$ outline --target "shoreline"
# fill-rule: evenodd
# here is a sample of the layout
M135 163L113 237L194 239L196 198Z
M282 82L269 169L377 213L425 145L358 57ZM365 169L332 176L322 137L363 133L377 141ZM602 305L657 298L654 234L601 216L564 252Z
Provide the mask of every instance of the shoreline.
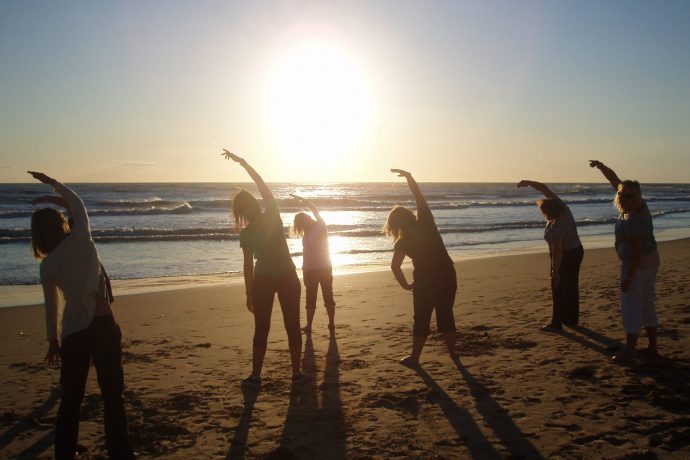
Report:
M242 271L195 275L186 275L118 280L111 280L116 297L159 292L183 290L201 287L212 286L233 285L243 281ZM0 309L39 305L43 303L43 293L40 283L30 285L0 285ZM497 251L461 254L451 251L451 257L455 263L464 261L508 257L530 254L546 253L547 249L543 241L525 241L512 244L513 248L504 246ZM333 268L334 276L345 276L390 270L388 263L338 266ZM612 235L581 236L582 243L585 250L613 248ZM690 228L662 230L654 234L658 243L690 239ZM410 269L411 261L407 258L402 267ZM298 274L302 279L301 268L297 268Z

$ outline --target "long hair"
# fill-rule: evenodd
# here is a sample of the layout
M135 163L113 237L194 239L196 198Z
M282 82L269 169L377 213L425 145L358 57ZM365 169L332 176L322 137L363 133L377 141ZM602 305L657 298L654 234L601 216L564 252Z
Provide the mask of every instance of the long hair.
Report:
M294 217L293 225L290 231L291 236L296 237L300 237L304 235L316 222L313 218L304 212L299 212Z
M614 205L621 215L626 213L623 208L618 193L622 193L624 189L625 192L634 195L631 203L631 208L628 212L631 210L636 210L640 208L642 204L642 198L641 187L638 181L634 180L626 180L621 182L618 186L617 192L614 201Z
M544 198L536 201L538 207L543 214L547 220L552 221L556 219L562 211L563 207L560 201L554 198Z
M251 222L261 215L261 208L256 198L250 193L246 189L242 189L233 196L232 201L232 210L235 220L235 224L234 229L239 232Z
M71 232L67 221L61 212L52 208L41 208L33 212L31 222L31 246L34 257L38 259L42 259L55 249L66 236Z
M407 208L396 205L391 211L383 228L383 233L396 242L405 237L405 235L409 233L409 231L415 228L417 224L417 219L414 213Z

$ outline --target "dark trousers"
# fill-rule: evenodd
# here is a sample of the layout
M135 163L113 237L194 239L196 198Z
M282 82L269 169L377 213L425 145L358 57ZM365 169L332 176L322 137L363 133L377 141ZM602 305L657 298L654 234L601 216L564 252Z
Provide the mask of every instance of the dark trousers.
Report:
M63 339L61 349L61 373L62 397L58 412L55 433L55 456L58 460L75 458L79 428L79 415L90 365L93 359L104 405L106 446L111 459L130 459L134 457L127 433L127 422L123 397L124 381L121 357L121 331L112 316L99 316L94 318L89 327L72 334Z
M454 270L450 270L445 274L439 274L439 279L429 280L414 280L413 299L414 316L413 321L413 337L427 337L430 333L430 324L432 312L436 312L437 328L439 333L455 332L456 328L453 309L457 288L457 278Z
M313 269L304 272L304 282L306 289L306 309L316 309L318 288L320 284L325 306L327 309L335 307L336 303L335 303L333 291L333 282L332 267L327 268Z
M584 252L581 245L576 248L564 251L559 272L560 276L560 284L554 289L552 285L553 308L552 319L551 323L555 325L576 325L579 321L579 272Z
M285 327L288 337L289 345L301 345L302 341L300 329L300 312L299 308L301 291L301 284L295 270L293 270L285 274L277 277L260 275L255 275L253 285L253 297L255 324L255 331L252 345L257 348L266 348L275 294L277 294L281 308Z

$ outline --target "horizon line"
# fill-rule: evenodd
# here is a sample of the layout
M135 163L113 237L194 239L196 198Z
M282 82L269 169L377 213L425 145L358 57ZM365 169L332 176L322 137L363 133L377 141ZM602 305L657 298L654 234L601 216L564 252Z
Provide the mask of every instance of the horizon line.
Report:
M147 185L160 184L254 184L253 181L161 181L135 182L120 181L110 182L96 182L66 181L61 183L82 184L100 184L104 185L135 184ZM404 181L265 181L266 184L320 184L324 185L337 184L404 184ZM425 181L415 180L421 184L518 184L514 181ZM591 182L581 181L555 181L543 180L539 182L550 184L577 184L586 185L609 184L604 181ZM654 181L648 182L642 181L642 185L690 185L690 182L676 182L672 181L666 182L660 182ZM0 185L29 185L41 183L37 181L30 182L0 182Z

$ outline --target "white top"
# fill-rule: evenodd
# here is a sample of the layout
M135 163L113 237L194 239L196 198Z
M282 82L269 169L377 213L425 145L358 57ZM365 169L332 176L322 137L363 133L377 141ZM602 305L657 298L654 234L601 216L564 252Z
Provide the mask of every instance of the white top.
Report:
M88 327L92 321L98 298L107 298L106 284L97 250L91 236L88 216L82 200L71 189L56 181L52 187L70 204L73 224L69 235L43 259L39 269L45 297L47 337L49 341L59 337L63 339L71 334ZM64 306L59 322L58 289L62 292L64 299Z
M322 219L318 218L316 222L304 235L302 239L303 247L303 271L332 267L329 254L328 233L327 228L325 223Z

